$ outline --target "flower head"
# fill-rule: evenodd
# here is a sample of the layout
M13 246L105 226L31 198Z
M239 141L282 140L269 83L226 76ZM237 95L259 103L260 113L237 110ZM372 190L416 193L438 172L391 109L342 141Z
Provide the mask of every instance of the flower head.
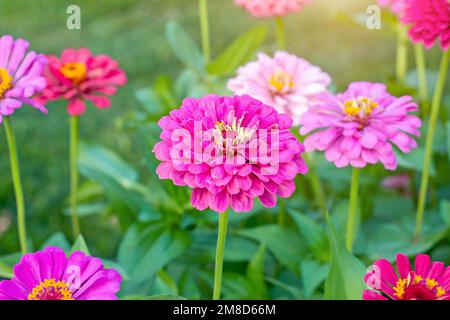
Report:
M5 35L0 38L0 124L2 121L2 117L11 115L25 103L30 105L36 108L42 112L47 113L47 111L43 105L31 98L45 88L46 84L46 79L42 76L47 60L44 55L32 51L27 53L29 43L22 39L15 39L9 35Z
M111 106L111 102L107 96L115 94L118 86L124 85L127 81L124 71L118 68L118 63L106 55L93 56L88 49L83 48L78 50L72 49L68 49L64 50L60 58L53 56L49 56L49 65L45 73L48 84L43 93L40 99L44 101L63 99L68 100L68 112L71 116L84 114L85 110L85 100L89 100L96 106L100 108L106 108Z
M413 102L411 96L393 97L387 92L385 84L365 82L355 82L350 85L346 92L336 95L324 95L319 103L310 108L301 118L301 134L313 133L305 139L305 146L307 151L317 150L325 152L325 156L328 161L334 162L337 167L344 167L350 165L354 167L365 167L367 163L374 164L380 161L387 170L396 170L397 162L392 146L393 143L402 151L406 153L417 147L417 143L410 135L420 136L421 119L409 113L419 110L417 104Z
M198 210L211 209L218 212L224 212L230 206L237 212L252 210L254 198L258 197L264 206L271 207L276 206L276 196L289 197L295 190L294 178L299 173L305 174L308 168L301 156L305 149L289 130L293 121L286 115L278 114L275 109L249 96L222 97L215 95L209 95L199 99L185 99L181 107L159 120L159 125L162 129L161 140L152 150L161 162L157 169L158 176L162 179L171 179L175 185L192 187L191 204Z
M235 94L248 94L264 103L274 107L278 112L288 114L294 120L294 125L298 125L300 116L307 110L309 105L315 102L318 95L326 92L331 80L330 76L318 67L311 64L307 61L292 54L282 51L277 51L273 58L263 53L259 54L257 61L253 61L238 69L236 78L231 79L228 83L228 88Z
M235 0L235 4L243 8L251 14L256 17L268 17L283 16L301 10L301 9L305 3L309 2L309 0Z
M447 0L408 0L407 4L401 17L402 24L410 25L409 34L414 43L423 43L426 48L431 48L435 42L440 38L442 50L448 50L450 46L450 2Z
M382 7L387 8L388 6L392 12L393 13L398 16L402 14L406 6L408 1L411 1L409 0L378 0L378 5Z
M440 262L431 262L429 256L424 254L417 255L414 264L414 268L411 267L408 257L402 254L398 254L396 260L397 271L392 266L386 259L377 260L365 277L365 282L371 290L365 290L363 293L363 299L368 300L450 300L450 267L445 267L444 263Z
M47 247L42 251L26 254L23 256L18 264L14 266L14 277L10 280L4 280L0 282L0 300L113 300L117 299L116 294L120 289L121 277L119 273L113 269L105 269L100 259L88 256L81 252L77 251L73 252L68 258L62 249L55 247Z

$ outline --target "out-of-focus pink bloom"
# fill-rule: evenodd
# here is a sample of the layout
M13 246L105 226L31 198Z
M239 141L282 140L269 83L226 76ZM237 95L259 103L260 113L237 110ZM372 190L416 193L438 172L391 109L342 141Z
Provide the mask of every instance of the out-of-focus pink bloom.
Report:
M11 115L24 104L28 104L36 108L45 114L47 111L42 104L32 99L33 96L43 90L46 85L46 81L42 74L44 70L47 60L44 55L32 51L27 53L29 43L22 39L15 39L10 35L5 35L0 38L0 123L2 123L2 117Z
M231 206L235 212L249 212L253 206L254 198L258 197L265 207L272 207L276 205L277 195L283 198L291 196L295 189L294 179L298 173L305 174L308 169L301 155L304 151L304 147L289 130L293 121L286 115L278 114L275 109L249 96L222 97L215 95L209 95L199 99L184 99L182 106L161 119L158 124L162 129L161 140L153 149L157 159L161 161L156 171L160 179L170 179L177 186L188 186L193 189L191 197L191 205L199 210L211 209L217 212L223 212Z
M264 103L274 107L278 112L287 114L294 120L294 125L298 125L300 117L308 108L309 105L315 102L318 95L327 92L327 87L331 82L330 76L318 67L311 64L307 61L292 54L282 51L277 51L273 58L261 52L258 56L258 59L238 69L237 76L228 82L228 88L235 94L248 94Z
M417 255L414 264L414 268L411 267L410 262L407 256L399 253L396 258L396 262L397 270L395 270L388 260L384 259L377 260L366 275L364 280L370 289L363 292L363 299L368 300L450 300L450 267L445 267L444 263L440 262L431 262L429 256L424 254Z
M309 2L309 0L235 0L235 3L239 6L243 8L251 14L256 17L264 18L267 17L283 16L291 13L300 11L302 9L303 5Z
M110 100L107 96L115 94L118 86L124 85L127 81L124 71L118 68L118 63L106 55L93 56L88 49L83 48L78 50L72 49L67 49L63 51L61 58L54 56L49 56L49 65L45 73L48 84L42 95L38 98L43 101L62 99L68 100L68 112L71 116L84 114L85 110L85 100L89 100L96 106L100 108L106 108L111 106Z
M404 174L395 175L384 178L381 183L383 187L390 189L394 189L398 190L402 193L405 194L409 194L410 182L410 176L406 173L402 173Z
M406 6L408 1L411 1L409 0L378 0L378 5L385 8L390 8L390 9L395 15L400 16L403 12Z
M408 2L401 18L403 24L410 25L409 34L414 43L423 43L426 48L431 48L438 39L440 39L442 50L448 50L450 46L450 1L446 0L408 0Z
M0 282L0 300L117 300L116 293L120 290L121 280L120 274L115 269L105 269L100 259L88 256L82 252L76 250L68 258L63 250L57 247L48 247L41 251L25 254L17 265L14 266L14 277L10 280L4 280Z
M367 163L372 164L381 162L387 170L395 170L397 166L397 161L391 144L396 145L400 150L406 153L417 147L417 143L410 135L420 136L421 119L409 113L419 110L417 104L413 102L411 96L393 97L387 92L384 83L356 82L350 85L346 92L336 95L324 95L319 103L311 107L301 118L301 126L300 131L302 135L313 132L304 140L306 151L318 150L325 151L325 156L328 161L334 162L337 167L345 167L349 165L360 168L365 167Z

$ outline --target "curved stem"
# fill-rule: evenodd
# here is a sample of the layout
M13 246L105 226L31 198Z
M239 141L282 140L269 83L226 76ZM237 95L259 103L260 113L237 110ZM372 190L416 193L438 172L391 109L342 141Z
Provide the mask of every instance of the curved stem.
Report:
M423 163L423 168L418 202L416 222L416 228L415 232L416 240L420 239L424 214L427 190L428 186L430 165L433 157L433 143L436 126L445 85L449 64L449 60L450 50L443 53L440 67L439 76L434 93L431 107L431 111L426 139L425 151Z
M78 153L78 123L79 119L78 116L72 116L70 119L70 208L72 225L73 235L74 239L76 239L80 232L79 220L77 213L77 199L78 177L77 163Z
M201 36L204 59L205 64L209 64L211 56L210 42L209 27L208 14L207 1L209 0L199 0L199 14L200 20Z
M420 101L423 105L422 112L423 117L427 116L429 112L428 95L428 88L426 74L426 63L425 58L424 49L423 45L419 43L414 46L417 72L419 83L419 95Z
M216 249L215 268L214 283L213 296L213 300L220 300L221 290L222 278L223 264L224 252L228 223L228 211L219 214L219 225L217 245Z
M25 207L24 198L20 174L16 144L15 137L11 125L9 117L4 117L4 125L6 133L9 150L10 158L11 171L13 183L14 190L16 199L17 215L18 227L19 241L22 254L27 253L26 232Z
M400 84L404 84L405 82L408 66L408 40L406 28L399 22L397 32L398 32L397 37L397 45L396 68L396 76L397 80Z
M360 176L360 172L361 170L357 168L353 168L352 175L350 195L349 206L347 225L347 229L346 246L349 252L351 252L353 245L354 235L356 220L356 216L358 205L359 184Z
M277 33L276 31L277 41L277 45L279 50L286 50L286 41L284 24L283 19L281 16L277 16L279 17L276 17L276 23L277 29L276 27Z

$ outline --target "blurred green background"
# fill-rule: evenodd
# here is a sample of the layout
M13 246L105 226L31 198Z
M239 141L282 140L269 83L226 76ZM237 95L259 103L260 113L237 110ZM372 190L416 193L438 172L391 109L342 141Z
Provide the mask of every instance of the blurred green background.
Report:
M144 131L130 129L126 124L127 117L140 107L135 95L136 90L148 87L163 73L174 78L183 67L171 51L164 35L165 24L172 20L176 21L199 43L199 32L197 0L99 0L95 1L55 0L0 0L0 35L9 34L30 40L32 49L42 53L59 55L64 48L89 47L94 54L105 53L116 59L128 75L129 83L112 99L113 107L108 110L99 110L91 105L81 120L81 136L84 141L104 145L119 154L137 169L143 180L156 175L146 164L146 159L151 156L151 148ZM385 23L382 30L369 30L353 20L364 19L367 6L375 2L368 0L315 0L300 13L286 17L287 41L289 50L320 66L332 76L335 88L342 89L351 81L359 80L380 81L393 78L395 58L395 34ZM64 103L57 102L48 105L49 113L46 117L27 106L14 114L13 125L17 136L26 201L28 232L35 248L39 247L47 237L55 232L62 230L70 237L70 228L68 216L63 214L66 207L69 188L68 143L68 118ZM275 47L274 20L258 20L234 5L232 0L211 0L209 5L212 51L215 56L237 36L246 30L259 24L266 24L270 31L263 48L270 53ZM18 251L15 220L15 205L10 176L5 133L1 130L0 138L0 254ZM113 215L82 219L82 227L84 236L93 248L93 252L108 257L114 256L122 231ZM66 25L66 8L74 3L81 7L82 30L67 30ZM438 50L430 55L429 66L436 69L438 61Z

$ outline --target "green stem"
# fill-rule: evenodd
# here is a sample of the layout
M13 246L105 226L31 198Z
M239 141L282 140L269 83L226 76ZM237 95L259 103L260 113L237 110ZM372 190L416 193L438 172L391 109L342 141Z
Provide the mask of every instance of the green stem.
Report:
M359 182L360 178L360 174L361 170L357 168L353 168L350 194L349 207L347 225L347 229L346 246L349 252L351 252L353 245L354 235L356 220L356 216L358 205Z
M77 163L78 153L78 123L79 119L78 116L72 116L70 119L70 207L72 226L73 236L75 240L80 233L79 221L77 213L77 199L78 177Z
M219 225L217 245L216 252L215 269L214 282L213 296L213 300L220 300L221 290L222 278L223 264L224 252L228 223L228 211L219 214Z
M24 198L20 174L16 144L15 137L11 125L9 117L4 117L3 120L6 133L10 156L10 161L12 178L16 201L18 227L19 241L22 254L27 253L26 232L25 209Z
M211 56L210 41L209 27L208 14L207 0L199 0L199 12L200 22L201 34L202 46L205 64L209 64Z
M286 218L286 204L284 200L285 199L279 199L278 202L279 207L278 222L279 225L282 226L285 224Z
M449 58L450 50L443 53L440 67L439 76L434 93L431 108L431 112L429 120L428 131L426 137L425 151L423 163L423 168L419 196L417 211L415 236L416 234L416 240L420 239L424 214L427 190L428 186L430 165L433 157L433 143L436 126L445 86L446 78L449 65Z
M283 19L283 18L279 16L277 17L276 18L276 27L277 45L279 50L286 50L286 41L284 24Z
M327 210L326 206L326 202L321 181L317 173L315 164L313 164L313 160L309 153L304 153L304 158L308 165L308 170L307 177L309 178L312 189L314 193L316 199L316 203L320 209L321 213L325 215L326 210Z
M400 23L398 23L397 36L397 45L396 68L396 77L398 82L404 86L408 67L408 40L406 28Z
M415 54L417 73L419 81L419 95L420 101L424 107L421 108L423 117L427 116L429 112L428 95L428 90L426 74L426 63L424 51L424 48L422 44L417 44L414 46L415 50Z

